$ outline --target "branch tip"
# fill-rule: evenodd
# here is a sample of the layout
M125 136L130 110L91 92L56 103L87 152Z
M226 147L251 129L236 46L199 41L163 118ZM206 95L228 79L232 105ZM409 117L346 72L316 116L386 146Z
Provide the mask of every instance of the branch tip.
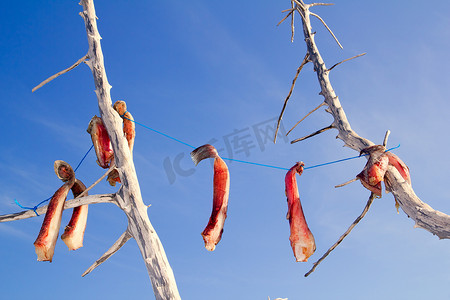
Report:
M132 236L127 229L110 248L84 272L81 276L83 277L90 273L91 272L96 268L103 263L108 259L122 247Z
M87 54L81 58L74 64L68 68L57 73L51 76L32 89L32 92L36 92L35 91L43 86L61 75L62 75L68 72L76 67L83 62L88 58L88 56Z
M362 212L355 220L346 231L338 240L335 244L333 244L323 256L317 261L314 264L310 271L309 271L304 275L305 277L309 276L326 257L336 248L353 229L362 219L366 214L368 211L374 200L376 195L372 192L367 202L367 203Z
M366 52L361 54L360 54L344 60L338 63L337 63L328 69L327 68L328 73L330 71L337 66L343 63L356 58L366 55L367 54Z
M293 144L297 142L299 142L307 139L324 132L331 129L335 128L336 127L332 124L333 125L328 126L317 131L311 134L301 138L292 141L289 143Z
M289 92L284 102L281 113L280 114L277 123L277 125L274 136L274 143L276 143L276 140L280 125L282 118L283 115L287 105L287 103L291 96L297 79L300 73L304 66L305 65L309 62L309 55L307 52L306 54L300 65L297 70L294 78Z
M310 12L310 14L319 19L329 32L332 36L341 49L343 49L343 47L338 40L332 31L325 22L320 16L314 13Z
M321 107L327 104L324 102L323 102L315 108L306 115L293 126L286 134L286 136L299 124L304 120L310 115Z

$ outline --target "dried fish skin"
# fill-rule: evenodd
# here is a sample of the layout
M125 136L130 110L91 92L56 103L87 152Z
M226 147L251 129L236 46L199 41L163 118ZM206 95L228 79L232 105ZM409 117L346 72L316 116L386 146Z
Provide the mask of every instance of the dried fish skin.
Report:
M39 261L52 261L61 223L61 219L65 200L69 191L75 182L75 175L70 165L62 161L55 161L55 170L58 170L58 177L60 176L67 179L64 185L57 190L50 200L46 214L38 236L34 244L38 262Z
M73 211L72 216L68 224L65 228L64 232L61 236L61 238L70 250L76 250L83 247L83 243L85 228L86 230L88 211L88 205L82 205L74 208ZM72 187L72 191L74 198L78 197L87 188L80 180L77 179Z
M307 224L301 204L298 189L297 181L295 175L297 174L301 175L303 171L304 162L297 162L287 173L285 177L285 190L287 198L288 208L287 219L289 220L290 228L290 236L289 238L292 249L297 262L306 262L311 255L315 252L316 248L314 237Z
M94 116L91 120L88 127L87 131L90 135L93 143L97 158L97 162L101 167L105 169L109 168L114 157L114 153L112 147L108 133L105 127L101 118L96 116Z
M192 159L196 165L202 160L208 158L214 158L213 196L213 206L211 215L207 225L201 234L205 243L205 248L209 251L214 251L222 236L225 220L227 216L227 212L230 183L230 177L227 165L225 163L220 157L214 147L208 144L206 144L198 148L191 152Z

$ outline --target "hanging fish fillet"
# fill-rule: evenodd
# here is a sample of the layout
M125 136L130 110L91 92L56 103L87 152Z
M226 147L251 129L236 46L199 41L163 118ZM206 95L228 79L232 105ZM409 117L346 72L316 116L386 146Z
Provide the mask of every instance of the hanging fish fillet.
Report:
M227 210L229 194L230 177L228 169L226 164L219 156L216 149L212 146L207 144L198 148L191 152L191 157L195 164L196 165L202 160L206 158L215 158L214 163L213 194L213 209L208 223L202 234L205 244L205 248L209 251L213 251L221 239L225 220L227 216Z
M382 190L381 181L384 181L384 177L389 163L389 159L385 152L386 148L381 145L375 145L362 149L359 155L366 154L370 154L369 158L363 170L355 177L361 181L362 185L381 198Z
M131 155L133 154L133 150L135 137L135 125L133 116L127 111L126 102L118 100L120 101L116 101L113 107L123 119L123 130L125 137L127 140ZM109 173L107 179L111 186L115 186L117 182L120 183L120 178L117 169L115 169Z
M48 207L39 235L34 243L38 261L52 261L52 259L61 223L61 218L65 200L69 191L74 184L75 180L75 175L70 165L63 161L57 160L54 165L55 170L58 175L58 177L67 178L66 183L55 192L50 201Z
M91 136L91 137L97 157L97 162L101 167L105 169L109 168L114 157L114 155L109 137L106 128L103 123L101 118L94 116L91 120L88 127L87 131Z
M133 151L135 136L135 125L133 116L127 110L126 102L124 101L118 100L120 101L116 101L113 107L123 119L123 131L128 143L131 154Z
M68 224L65 228L64 232L61 236L61 238L70 250L75 250L83 246L83 242L84 234L86 227L88 212L88 205L82 205L74 208L73 211L72 216ZM79 180L77 179L72 187L72 191L74 198L81 194L87 187Z
M288 208L287 219L289 220L290 228L290 237L289 239L297 262L306 262L309 257L313 254L316 248L314 237L307 225L305 217L302 208L299 195L297 181L295 175L297 174L301 175L303 171L304 162L297 162L287 173L285 179L285 190L287 198Z

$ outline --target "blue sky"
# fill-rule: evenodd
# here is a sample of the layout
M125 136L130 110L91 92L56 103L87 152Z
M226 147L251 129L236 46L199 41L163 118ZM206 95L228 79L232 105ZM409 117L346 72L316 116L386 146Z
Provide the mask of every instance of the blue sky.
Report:
M205 251L200 233L209 219L212 197L212 168L205 161L195 168L189 157L189 148L153 133L138 126L134 157L144 202L151 205L149 216L162 241L172 267L183 299L263 299L281 297L290 299L448 299L450 278L449 240L441 240L424 230L413 228L414 223L402 211L397 215L392 194L375 201L366 217L337 249L307 278L302 277L312 265L338 238L361 212L370 194L358 182L337 190L333 187L352 178L364 167L365 160L361 159L307 171L298 179L301 199L309 226L316 239L317 250L308 263L296 263L289 244L289 226L285 216L287 208L284 192L284 171L234 163L229 164L231 186L228 215L222 240L213 253ZM137 121L197 146L214 141L224 156L288 168L301 159L307 166L356 155L354 151L343 147L333 130L293 146L283 139L273 146L261 131L269 130L280 110L296 70L305 54L300 22L296 24L296 40L291 44L289 23L275 26L283 16L281 11L290 7L289 1L112 1L96 0L96 7L106 67L113 100L124 99ZM388 146L402 145L395 152L410 167L413 187L421 199L442 212L450 213L450 197L447 192L449 159L445 152L450 146L447 130L449 120L447 87L450 80L450 30L449 3L444 1L401 1L336 1L335 6L314 9L330 26L345 48L340 50L318 20L313 21L317 43L328 66L362 52L368 55L338 66L331 74L331 80L354 130L360 135L380 144L387 129L392 131ZM0 215L19 211L14 199L30 207L52 195L61 184L53 172L53 161L61 159L75 166L90 147L90 138L86 131L89 121L98 111L92 76L88 67L82 65L31 94L31 89L45 78L71 65L87 53L87 40L77 1L6 1L0 13L0 86L2 93L2 119L3 137L0 146ZM116 206L101 203L90 207L84 247L71 253L59 239L52 264L37 262L33 244L44 217L0 224L1 255L0 284L3 299L26 299L33 297L51 299L154 299L146 270L136 244L131 240L107 262L84 278L80 276L126 229L126 217ZM316 77L310 64L301 73L283 121L286 130L322 101ZM292 132L289 141L330 125L332 119L320 109ZM76 174L88 186L103 174L92 152ZM117 191L103 181L92 193L107 193ZM243 137L249 148L240 148L232 143L236 137ZM62 224L67 225L71 212L65 211Z

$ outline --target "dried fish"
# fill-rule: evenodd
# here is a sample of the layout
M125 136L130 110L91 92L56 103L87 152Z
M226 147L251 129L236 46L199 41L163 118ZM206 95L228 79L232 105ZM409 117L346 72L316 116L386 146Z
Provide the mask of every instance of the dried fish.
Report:
M306 262L309 257L315 252L316 248L314 237L307 224L301 204L298 189L297 181L295 175L297 174L301 175L303 171L304 162L297 162L287 173L285 179L285 190L287 198L288 208L288 212L286 217L289 221L290 227L290 237L289 239L297 262Z
M218 154L216 149L212 146L207 144L198 148L191 152L191 157L196 165L202 160L206 158L214 158L213 198L213 209L208 223L202 234L205 244L205 248L210 251L213 251L221 239L225 220L227 216L227 210L229 194L230 177L227 166Z

